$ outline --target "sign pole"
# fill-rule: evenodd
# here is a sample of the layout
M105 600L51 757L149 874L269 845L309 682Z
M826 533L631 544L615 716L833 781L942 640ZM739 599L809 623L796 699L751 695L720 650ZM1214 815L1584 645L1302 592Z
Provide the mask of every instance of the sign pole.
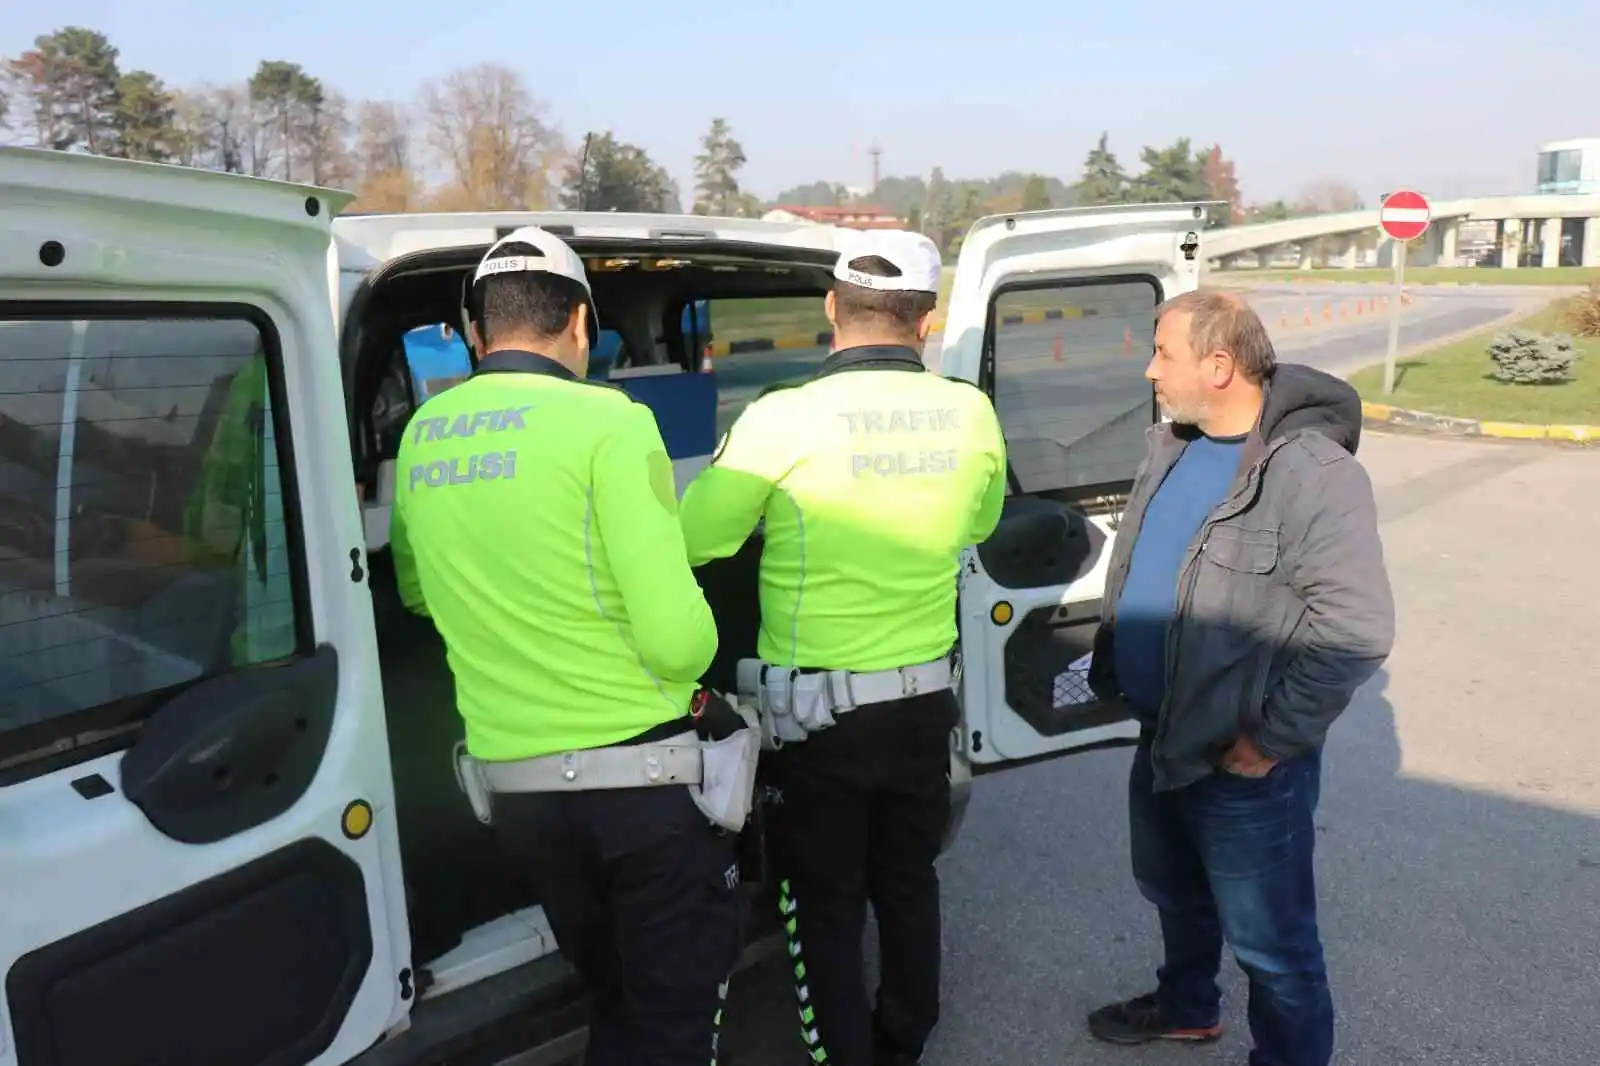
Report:
M1404 297L1404 268L1408 244L1426 233L1431 221L1431 207L1425 196L1412 190L1403 189L1384 195L1379 212L1379 228L1393 241L1394 293L1390 314L1387 350L1384 369L1383 392L1385 396L1392 394L1395 386L1397 350L1401 310Z
M1394 292L1391 304L1387 347L1383 383L1383 392L1386 396L1392 394L1395 383L1397 352L1403 290L1404 268L1408 242L1397 239L1394 243L1393 261L1394 267Z

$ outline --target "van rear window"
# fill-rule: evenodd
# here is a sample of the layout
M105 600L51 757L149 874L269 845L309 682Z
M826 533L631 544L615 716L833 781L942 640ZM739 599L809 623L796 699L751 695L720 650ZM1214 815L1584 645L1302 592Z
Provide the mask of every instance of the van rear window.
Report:
M729 429L742 411L769 386L804 381L813 375L830 354L831 326L824 312L823 296L819 296L714 298L708 301L709 336L705 338L716 374L718 403L716 432L719 437Z
M1162 295L1153 278L1039 283L1002 289L993 301L989 342L992 346L995 406L1006 437L1011 466L1023 493L1116 490L1131 482L1145 452L1145 433L1156 417L1153 388L1144 375L1153 349L1155 312Z
M145 698L239 666L290 656L302 647L279 452L286 433L269 384L279 347L268 320L252 315L124 317L26 317L0 309L0 765L82 731L125 723L156 702Z

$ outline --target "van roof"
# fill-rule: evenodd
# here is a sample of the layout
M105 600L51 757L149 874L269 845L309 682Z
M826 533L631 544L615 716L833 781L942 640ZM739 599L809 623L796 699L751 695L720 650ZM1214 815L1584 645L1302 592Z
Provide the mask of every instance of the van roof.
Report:
M408 253L455 247L487 246L514 229L531 225L547 229L566 239L587 240L746 242L756 245L834 252L846 230L812 223L649 213L507 211L501 212L396 213L343 215L332 226L338 238L380 262Z

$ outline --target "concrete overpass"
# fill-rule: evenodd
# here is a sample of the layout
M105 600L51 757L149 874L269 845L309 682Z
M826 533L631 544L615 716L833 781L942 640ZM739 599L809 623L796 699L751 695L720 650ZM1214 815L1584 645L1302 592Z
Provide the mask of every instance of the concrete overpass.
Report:
M1538 194L1433 201L1430 231L1407 249L1408 265L1463 266L1459 239L1463 222L1494 222L1500 264L1553 267L1565 264L1600 268L1600 194ZM1214 266L1266 266L1288 248L1298 252L1298 265L1303 269L1313 266L1313 245L1331 243L1337 250L1330 265L1358 267L1360 245L1378 237L1380 265L1387 265L1392 244L1378 229L1378 208L1311 216L1276 222L1243 225L1208 231L1202 240L1206 256Z

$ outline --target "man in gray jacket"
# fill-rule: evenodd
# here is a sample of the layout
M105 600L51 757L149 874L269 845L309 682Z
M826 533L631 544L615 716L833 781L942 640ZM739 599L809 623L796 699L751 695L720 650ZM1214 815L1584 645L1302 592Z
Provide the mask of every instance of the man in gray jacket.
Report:
M1171 422L1155 426L1116 540L1089 679L1100 696L1127 700L1142 725L1129 786L1132 863L1139 890L1159 911L1165 953L1156 991L1093 1011L1088 1022L1095 1037L1117 1043L1215 1040L1220 1034L1217 981L1225 940L1249 978L1250 1066L1327 1066L1332 1055L1334 1015L1317 924L1313 851L1322 744L1328 728L1387 657L1394 639L1394 609L1368 476L1354 456L1362 427L1359 397L1347 383L1305 366L1279 365L1260 317L1233 294L1202 291L1181 295L1161 307L1148 376Z

